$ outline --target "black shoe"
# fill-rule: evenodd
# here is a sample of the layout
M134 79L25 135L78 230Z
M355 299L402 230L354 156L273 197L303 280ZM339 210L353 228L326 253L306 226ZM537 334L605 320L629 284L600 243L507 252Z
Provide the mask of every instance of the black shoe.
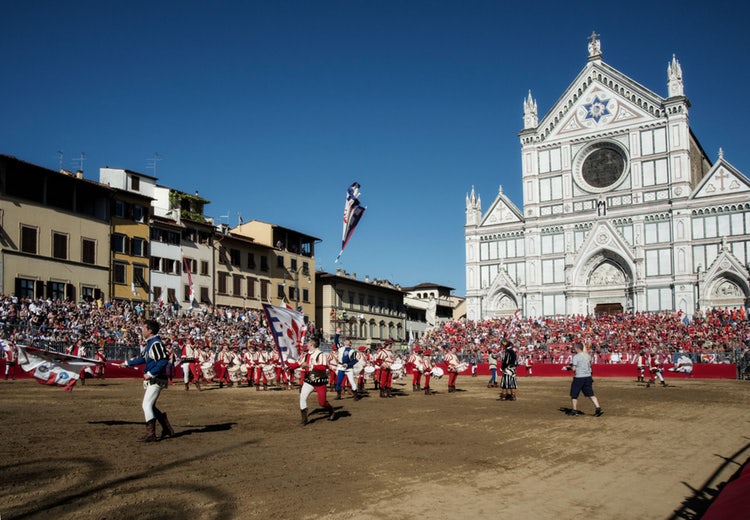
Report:
M603 410L601 408L597 408L594 414L594 416L598 417L604 414Z
M572 410L572 409L567 412L567 415L572 416L578 416L579 414L580 413L576 410Z

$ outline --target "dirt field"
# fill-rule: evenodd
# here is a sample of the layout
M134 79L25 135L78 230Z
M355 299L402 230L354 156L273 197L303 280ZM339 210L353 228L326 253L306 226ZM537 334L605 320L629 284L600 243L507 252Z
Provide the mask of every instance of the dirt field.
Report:
M594 385L606 414L597 418L588 399L580 403L586 415L569 418L560 409L569 406L567 378L521 378L518 402L497 402L497 391L485 387L486 378L461 377L456 394L447 394L445 378L433 385L436 395L414 394L404 380L396 382L397 398L381 399L369 383L369 398L334 401L339 417L334 423L313 412L311 425L300 427L297 391L257 391L247 388L209 388L201 393L176 385L162 394L159 403L178 432L175 438L152 444L134 442L144 431L140 401L143 392L139 380L117 379L89 383L69 393L31 381L0 381L2 456L0 463L0 517L100 519L162 518L201 519L263 518L297 519L484 518L562 519L578 517L617 519L650 518L696 518L723 483L750 457L747 433L750 414L750 385L741 381L676 380L672 386L646 388L626 379L598 379ZM311 412L318 407L310 396Z

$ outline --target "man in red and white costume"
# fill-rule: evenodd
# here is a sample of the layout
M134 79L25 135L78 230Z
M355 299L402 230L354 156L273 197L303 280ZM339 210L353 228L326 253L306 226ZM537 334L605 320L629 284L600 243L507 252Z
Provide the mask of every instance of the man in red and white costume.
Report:
M359 393L360 397L363 395L365 387L365 379L366 375L365 368L368 366L372 366L371 356L366 346L362 346L358 347L358 354L363 364L362 369L357 375L357 386Z
M637 378L637 382L645 382L645 372L648 365L648 357L645 350L641 349L638 354L635 361L639 373Z
M103 379L105 378L105 374L106 358L103 343L94 355L94 359L102 363L94 367L94 374L96 378Z
M413 379L412 381L413 391L417 391L420 390L421 384L421 380L424 369L422 361L421 349L417 346L415 346L412 352L407 359L407 364L411 364L412 368Z
M253 361L254 352L252 346L243 349L242 354L242 362L245 370L246 376L246 380L247 386L253 386L254 376L253 370L254 364L254 359Z
M333 407L328 401L326 397L326 387L328 383L328 355L321 351L319 347L319 341L316 339L311 339L307 341L308 353L300 365L306 373L305 379L300 390L300 399L301 423L303 426L308 424L308 416L307 399L311 393L316 392L317 394L318 404L326 410L328 414L328 420L335 420L335 412Z
M421 359L424 372L424 395L432 395L430 388L430 382L432 374L433 367L432 358L432 351L429 349L425 349L422 353Z
M457 350L456 346L451 346L448 350L447 354L444 357L444 361L447 365L448 379L448 392L451 393L456 391L456 383L459 371L458 366L460 361L456 352Z
M229 375L228 368L232 361L232 356L227 345L223 343L222 347L217 356L218 371L219 387L222 389L225 383L229 386L233 386Z
M200 366L193 338L189 338L186 342L181 339L178 340L178 345L183 346L180 355L183 374L183 379L186 391L189 390L190 379L192 375L193 382L198 390L201 391L200 382Z
M338 357L339 353L337 344L333 343L331 347L331 351L328 357L328 362L327 366L329 382L329 390L335 390L335 385L337 377L338 367Z
M269 358L268 354L261 346L257 347L253 357L254 363L254 375L256 391L259 391L261 382L262 382L264 390L267 390L268 382L264 369L264 367L268 364Z
M15 381L18 362L18 348L13 340L4 342L3 347L3 357L5 361L5 380L11 379Z
M376 366L379 366L380 370L380 377L379 381L380 395L381 398L389 398L393 397L391 388L392 380L392 372L391 368L394 361L395 357L388 345L378 350L376 353L374 361Z
M647 389L651 384L655 384L655 378L659 378L660 383L663 387L667 387L663 374L663 366L665 358L662 354L656 351L656 349L652 349L652 353L648 356L648 367L650 375L650 379L647 383Z

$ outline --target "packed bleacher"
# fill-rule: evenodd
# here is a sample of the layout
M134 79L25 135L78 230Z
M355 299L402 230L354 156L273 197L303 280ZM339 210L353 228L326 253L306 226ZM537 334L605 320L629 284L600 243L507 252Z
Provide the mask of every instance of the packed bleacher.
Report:
M546 318L532 318L512 317L478 321L451 321L428 333L419 341L422 346L436 350L450 346L458 346L464 358L486 359L488 353L497 348L503 338L511 339L522 357L529 356L534 363L554 363L567 364L572 356L571 347L573 342L580 341L587 345L594 356L596 363L633 363L640 351L658 352L673 360L682 352L696 363L735 363L738 356L746 355L750 342L750 326L744 309L716 309L704 313L698 312L690 319L678 312L627 313Z
M520 358L531 357L534 363L568 363L571 355L571 342L582 341L588 345L597 363L632 363L641 350L657 351L673 358L684 352L696 363L737 363L739 356L747 357L750 344L750 325L744 309L717 309L697 313L690 319L678 312L629 313L539 318L511 317L477 321L454 320L432 330L416 341L422 348L429 348L439 356L447 347L457 346L462 360L484 362L489 352L498 347L503 338L511 339L519 352ZM62 352L75 343L94 348L105 346L108 359L120 359L136 354L140 343L138 324L147 315L162 323L161 336L168 341L192 339L217 349L224 345L273 344L261 311L219 307L208 307L186 311L160 304L145 305L124 301L108 301L74 302L0 295L0 336L22 343Z

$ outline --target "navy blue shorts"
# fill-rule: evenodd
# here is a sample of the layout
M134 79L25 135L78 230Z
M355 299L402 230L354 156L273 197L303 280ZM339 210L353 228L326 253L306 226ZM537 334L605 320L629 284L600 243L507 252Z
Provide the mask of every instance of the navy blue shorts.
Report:
M584 396L588 397L592 397L595 395L593 389L593 378L590 376L584 377L573 378L571 385L570 395L572 399L577 399L580 393L583 392Z

